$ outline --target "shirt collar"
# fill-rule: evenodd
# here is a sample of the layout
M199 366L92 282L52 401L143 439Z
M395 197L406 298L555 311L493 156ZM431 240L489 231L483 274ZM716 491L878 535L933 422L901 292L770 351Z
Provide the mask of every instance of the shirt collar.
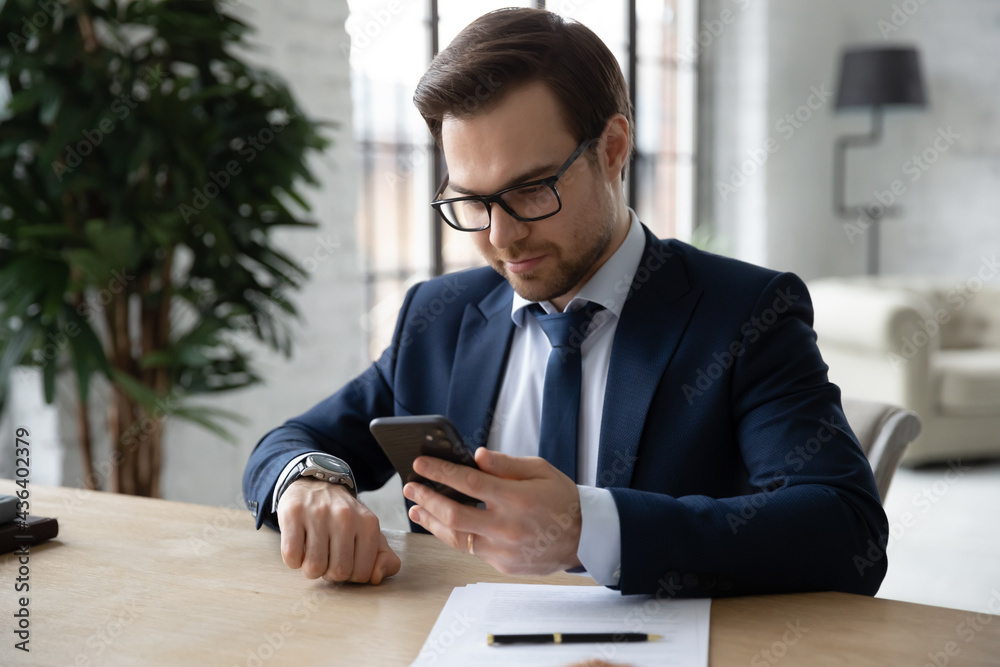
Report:
M599 303L618 318L621 314L627 293L640 263L645 246L645 237L641 225L635 212L629 207L630 225L625 239L616 251L600 268L580 290L567 306L567 310L575 310L590 302ZM549 301L537 302L526 300L515 292L513 298L511 318L518 327L523 326L525 309L535 303L539 303L546 313L559 312Z

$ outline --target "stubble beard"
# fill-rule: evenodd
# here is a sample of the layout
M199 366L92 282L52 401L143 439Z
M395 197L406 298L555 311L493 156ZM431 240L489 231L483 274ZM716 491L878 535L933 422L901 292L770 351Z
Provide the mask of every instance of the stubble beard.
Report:
M530 301L550 301L566 294L578 286L608 249L615 232L615 212L610 197L601 197L601 206L598 215L600 226L596 237L575 257L563 258L559 256L560 249L552 244L524 251L515 247L511 248L511 255L515 257L526 257L548 254L557 262L554 277L544 281L534 272L519 275L511 274L507 271L503 261L495 258L491 263L494 269L505 278L519 296Z

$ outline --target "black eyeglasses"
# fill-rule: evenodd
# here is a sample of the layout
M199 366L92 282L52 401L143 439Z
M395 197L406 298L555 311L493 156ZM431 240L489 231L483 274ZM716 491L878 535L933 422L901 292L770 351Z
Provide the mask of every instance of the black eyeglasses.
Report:
M561 210L561 201L556 184L578 157L597 140L589 139L581 143L573 153L552 177L515 185L488 196L476 195L445 199L437 199L430 204L452 228L462 231L474 232L488 229L491 224L492 203L497 203L515 219L525 222L537 221L553 216ZM449 184L447 175L435 197L439 197Z

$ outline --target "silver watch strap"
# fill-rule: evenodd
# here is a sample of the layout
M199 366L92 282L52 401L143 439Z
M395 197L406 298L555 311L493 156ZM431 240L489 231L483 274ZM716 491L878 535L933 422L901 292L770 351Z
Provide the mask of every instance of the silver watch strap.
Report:
M296 467L309 456L313 454L324 453L323 452L309 452L295 457L283 468L276 481L272 495L272 507L271 512L276 515L278 503L282 490L287 488L286 480Z

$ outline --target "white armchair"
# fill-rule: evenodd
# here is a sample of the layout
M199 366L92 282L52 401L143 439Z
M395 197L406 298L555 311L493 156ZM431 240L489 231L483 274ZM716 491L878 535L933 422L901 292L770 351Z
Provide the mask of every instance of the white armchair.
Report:
M916 464L960 458L1000 457L1000 289L987 285L973 291L967 283L904 277L877 277L826 278L808 283L814 306L819 349L830 368L830 380L841 387L844 395L900 405L917 413L922 424L921 434L907 449L904 462Z
M919 419L914 412L897 406L860 399L845 397L841 401L848 422L858 439L859 443L871 466L880 498L884 505L892 479L907 447L918 435L921 429Z

